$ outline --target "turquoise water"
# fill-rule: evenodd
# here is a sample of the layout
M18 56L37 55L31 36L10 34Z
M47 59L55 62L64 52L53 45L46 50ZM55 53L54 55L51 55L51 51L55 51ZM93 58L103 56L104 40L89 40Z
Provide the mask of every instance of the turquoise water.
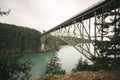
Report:
M59 51L53 52L39 53L35 53L25 54L23 58L22 57L22 61L26 61L30 59L32 60L30 61L34 64L32 68L30 74L31 72L32 76L42 76L44 74L45 70L46 63L48 62L49 57L53 56L53 54L57 54L57 55L60 59L59 63L63 64L62 65L62 68L66 70L67 73L70 73L73 68L74 68L78 61L78 58L79 60L81 56L84 60L86 58L80 54L76 49L71 46L63 46Z
M33 76L40 76L44 74L45 70L45 66L49 58L50 57L57 52L47 52L45 53L33 53L25 54L23 58L22 57L22 61L24 61L31 60L31 61L33 64L32 68L30 72L32 75Z

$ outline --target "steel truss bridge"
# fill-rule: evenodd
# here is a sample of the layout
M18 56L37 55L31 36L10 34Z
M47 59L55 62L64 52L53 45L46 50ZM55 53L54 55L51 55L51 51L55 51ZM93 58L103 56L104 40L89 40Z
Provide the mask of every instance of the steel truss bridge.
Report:
M97 56L102 57L102 54L101 56L98 50L97 50L95 46L94 41L98 40L101 41L107 40L107 37L110 37L110 35L106 35L106 36L102 33L100 31L101 28L99 28L103 25L98 25L96 24L103 23L105 20L103 16L104 13L112 11L112 12L116 12L116 11L120 12L120 0L102 0L97 3L89 7L77 15L73 17L58 25L46 32L41 35L41 39L42 39L48 35L48 34L56 37L61 39L62 40L66 42L70 45L74 46L74 48L78 50L81 54L85 56L86 58L91 59L91 57L95 57ZM82 38L82 42L81 40ZM103 31L103 28L102 29Z

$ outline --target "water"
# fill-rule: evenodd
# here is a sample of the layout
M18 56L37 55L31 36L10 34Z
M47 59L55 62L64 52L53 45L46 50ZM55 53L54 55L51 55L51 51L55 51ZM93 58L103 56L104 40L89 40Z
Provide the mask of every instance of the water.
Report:
M60 59L60 63L62 64L62 68L66 70L67 74L68 73L72 72L70 71L75 67L75 63L76 65L79 58L80 60L80 57L84 57L82 58L85 59L85 57L81 55L78 51L71 46L63 46L59 51L55 52L51 52L41 53L42 54L38 53L36 53L32 54L34 53L29 54L25 54L23 58L22 57L22 61L25 61L31 59L32 63L34 63L33 67L32 68L30 74L31 72L32 76L42 76L44 74L45 70L45 66L49 58L50 57L54 55L52 54L57 54Z
M25 54L23 58L22 57L22 61L26 61L30 59L33 64L32 68L30 72L32 75L33 76L40 76L44 74L45 70L45 66L49 58L50 57L54 54L56 53L54 52L48 52L44 53L35 53Z
M80 59L82 57L84 61L86 59L83 55L78 52L74 47L70 46L63 46L58 52L58 56L60 59L61 61L59 62L63 64L62 65L63 69L65 69L67 73L70 73L71 71L76 65L78 61L78 59Z

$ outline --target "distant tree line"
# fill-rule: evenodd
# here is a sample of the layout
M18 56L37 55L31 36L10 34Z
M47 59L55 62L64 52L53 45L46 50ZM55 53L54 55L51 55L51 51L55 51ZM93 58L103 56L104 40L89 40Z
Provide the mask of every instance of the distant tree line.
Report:
M0 52L7 52L5 53L14 52L39 52L40 50L41 41L40 38L41 33L38 31L34 29L32 29L25 27L13 25L2 23L0 23Z

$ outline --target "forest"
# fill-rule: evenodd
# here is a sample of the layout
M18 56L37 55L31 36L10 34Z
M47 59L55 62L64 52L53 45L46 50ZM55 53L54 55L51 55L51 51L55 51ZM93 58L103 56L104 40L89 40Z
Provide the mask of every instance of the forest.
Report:
M38 31L34 29L32 29L25 27L14 25L10 24L0 23L0 52L5 53L9 53L24 52L40 52L40 46L41 42L40 37L41 33Z

